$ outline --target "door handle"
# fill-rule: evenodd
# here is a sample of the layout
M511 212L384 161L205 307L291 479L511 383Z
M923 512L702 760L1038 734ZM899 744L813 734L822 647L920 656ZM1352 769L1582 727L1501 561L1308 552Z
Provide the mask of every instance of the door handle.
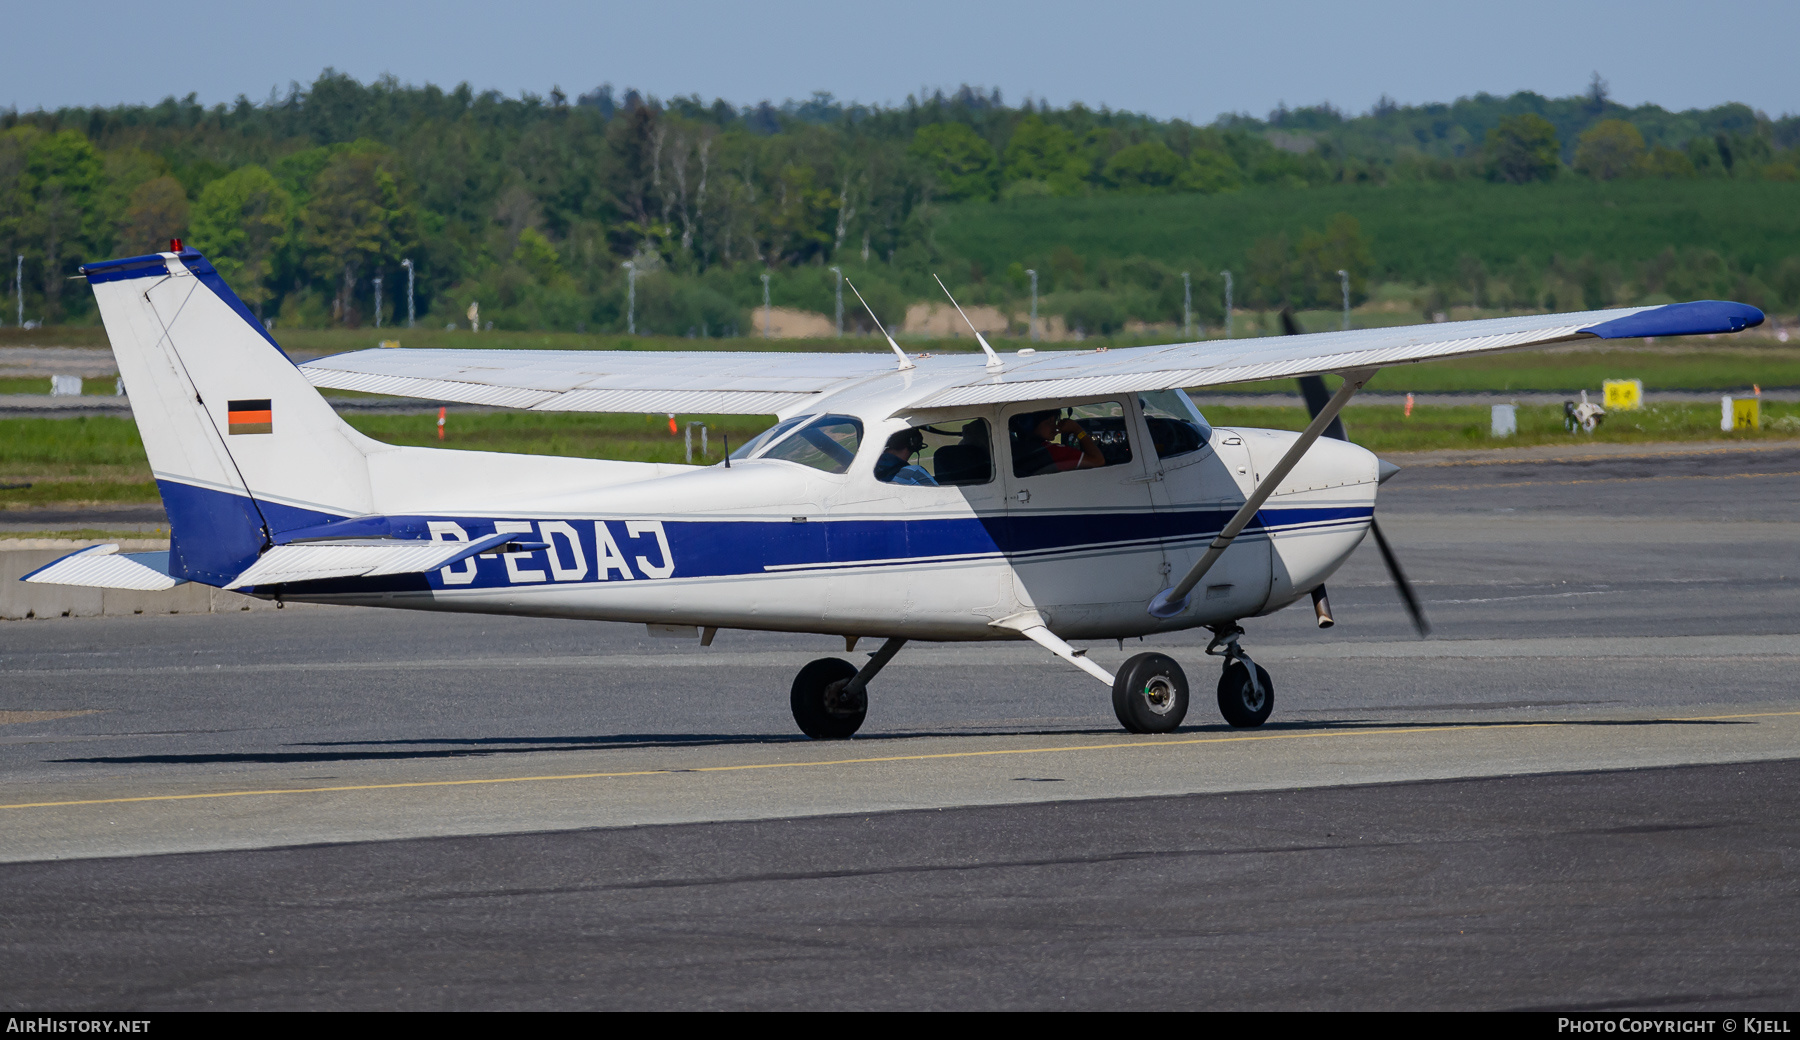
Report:
M1030 499L1031 495L1029 490L1020 490L1016 496L1018 502L1023 503L1028 503Z

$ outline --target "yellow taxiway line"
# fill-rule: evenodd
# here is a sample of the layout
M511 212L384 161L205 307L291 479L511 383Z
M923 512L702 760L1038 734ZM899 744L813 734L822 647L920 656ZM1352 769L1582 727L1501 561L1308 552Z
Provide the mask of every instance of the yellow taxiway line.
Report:
M1345 730L1290 734L1258 734L1056 747L1043 747L851 758L813 761L780 762L624 771L296 788L279 788L218 792L0 804L2 810L200 800L285 795L311 794L621 778L660 775L822 767L1038 754L1147 749L1241 742L1295 740L1365 736L1402 736L1434 733L1532 728L1556 728L1579 723L1554 722L1471 724L1399 729ZM1788 711L1647 720L1670 723L1796 716L1800 711Z

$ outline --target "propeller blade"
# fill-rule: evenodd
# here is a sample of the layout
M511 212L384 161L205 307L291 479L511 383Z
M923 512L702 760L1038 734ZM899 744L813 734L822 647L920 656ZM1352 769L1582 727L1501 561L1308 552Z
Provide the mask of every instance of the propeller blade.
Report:
M1430 627L1417 596L1389 543L1372 516L1370 528L1387 568L1420 637L1429 635ZM1299 376L1297 381L1311 417L1316 417L1333 396L1320 375ZM1298 335L1302 332L1292 307L1288 306L1281 310L1280 317L1285 335ZM1347 433L1340 415L1324 430L1322 436L1348 441ZM1316 612L1324 598L1322 587L1314 592ZM1326 627L1330 620L1328 607L1320 616L1321 627ZM1382 480L1395 471L1395 467L1381 476ZM1392 464L1382 463L1384 467Z
M1376 521L1372 516L1370 527L1387 568L1418 633L1422 637L1429 635L1431 628L1420 603L1395 554Z
M1316 417L1332 397L1332 391L1326 385L1322 376L1316 375L1298 377L1297 381L1308 409L1310 417ZM1347 433L1340 415L1334 419L1323 432L1322 436L1348 441Z
M1298 376L1297 381L1309 412L1309 417L1316 417L1333 396L1321 375ZM1303 334L1292 306L1284 306L1279 313L1285 335ZM1322 436L1348 441L1348 437L1340 415L1334 419L1323 432Z

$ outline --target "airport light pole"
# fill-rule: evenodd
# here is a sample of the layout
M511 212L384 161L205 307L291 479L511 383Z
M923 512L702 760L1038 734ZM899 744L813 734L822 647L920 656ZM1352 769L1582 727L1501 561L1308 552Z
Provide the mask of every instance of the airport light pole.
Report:
M1030 280L1031 303L1030 308L1030 340L1034 342L1039 341L1038 316L1038 274L1033 268L1026 271Z
M836 334L838 338L842 338L844 334L843 307L842 291L844 276L840 267L834 266L828 269L836 274L835 316Z
M761 274L765 317L764 324L764 331L765 339L771 338L772 310L770 292L770 274L766 271Z
M1347 271L1341 269L1336 272L1340 278L1342 292L1343 306L1342 329L1347 332L1350 328L1350 289Z
M1182 275L1184 287L1184 335L1189 337L1193 335L1192 300L1191 295L1191 281L1190 272L1183 271Z
M377 275L373 277L375 328L380 330L382 323L382 277Z
M1220 271L1224 279L1225 334L1228 339L1232 337L1233 319L1232 320L1233 289L1232 276L1230 270Z
M17 258L15 278L15 291L17 307L17 326L23 328L22 270L24 255L20 254Z
M628 334L635 335L635 283L638 271L634 261L625 261L621 266L627 270L628 280Z
M415 321L414 294L414 280L415 272L413 263L409 258L402 261L402 266L407 270L407 327L410 329L414 327Z

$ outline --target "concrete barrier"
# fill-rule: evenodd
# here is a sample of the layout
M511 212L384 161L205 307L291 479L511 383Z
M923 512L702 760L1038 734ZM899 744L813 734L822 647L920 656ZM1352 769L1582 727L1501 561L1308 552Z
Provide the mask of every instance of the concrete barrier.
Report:
M158 592L88 588L23 582L19 578L81 547L75 543L65 548L0 550L0 619L12 620L49 618L163 614L219 613L235 611L276 609L275 603L193 583Z

